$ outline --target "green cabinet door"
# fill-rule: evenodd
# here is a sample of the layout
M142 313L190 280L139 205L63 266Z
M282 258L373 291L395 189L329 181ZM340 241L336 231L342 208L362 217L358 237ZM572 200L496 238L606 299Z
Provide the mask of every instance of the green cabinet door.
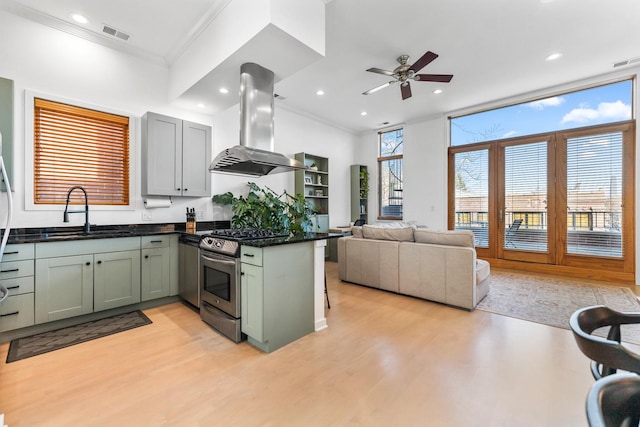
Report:
M171 249L168 247L142 249L141 270L141 297L142 301L169 296L171 281Z
M141 296L140 259L140 251L128 251L94 254L94 311L99 311L123 306L140 302Z
M264 341L264 297L263 268L243 262L241 265L241 326L242 332L259 342Z
M54 258L36 259L35 288L35 323L37 324L71 317L91 313L93 309L93 255L80 255Z

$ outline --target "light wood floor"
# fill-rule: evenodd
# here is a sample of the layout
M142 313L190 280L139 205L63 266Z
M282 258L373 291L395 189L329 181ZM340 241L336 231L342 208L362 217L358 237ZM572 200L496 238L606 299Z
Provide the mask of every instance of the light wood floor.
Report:
M194 311L179 302L145 311L154 324L5 365L8 344L0 345L0 411L9 427L30 426L488 426L585 426L584 404L587 391L593 382L588 369L588 360L578 351L570 331L478 311L470 312L337 281L337 264L329 262L326 269L332 310L326 310L329 328L309 335L268 355L260 352L245 342L237 345L208 328Z

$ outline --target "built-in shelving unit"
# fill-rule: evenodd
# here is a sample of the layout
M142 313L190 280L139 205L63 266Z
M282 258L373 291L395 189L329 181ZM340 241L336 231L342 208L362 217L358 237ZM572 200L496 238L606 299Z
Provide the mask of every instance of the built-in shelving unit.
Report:
M368 202L369 182L369 178L367 166L361 165L351 165L350 170L351 192L351 219L352 223L359 219L365 221L363 222L368 223Z
M318 226L314 231L321 232L328 232L329 228L329 158L318 156L302 152L295 155L295 159L305 164L309 168L306 170L297 170L295 173L295 190L296 194L303 194L305 198L317 211L316 221Z

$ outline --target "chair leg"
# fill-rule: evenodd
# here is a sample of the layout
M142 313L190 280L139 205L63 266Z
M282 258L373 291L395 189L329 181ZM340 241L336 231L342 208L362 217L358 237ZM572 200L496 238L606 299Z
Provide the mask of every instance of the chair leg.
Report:
M325 292L327 303L328 309L331 309L328 293L327 288L327 286L326 273L324 279Z

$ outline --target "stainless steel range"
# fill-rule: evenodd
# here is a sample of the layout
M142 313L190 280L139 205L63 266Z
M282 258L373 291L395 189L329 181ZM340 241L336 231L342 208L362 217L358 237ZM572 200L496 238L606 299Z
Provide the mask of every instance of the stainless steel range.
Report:
M278 237L282 235L267 230L247 229L216 229L201 238L199 246L200 250L200 313L201 319L220 332L238 343L247 337L241 332L240 259L240 250L241 242L245 241Z

